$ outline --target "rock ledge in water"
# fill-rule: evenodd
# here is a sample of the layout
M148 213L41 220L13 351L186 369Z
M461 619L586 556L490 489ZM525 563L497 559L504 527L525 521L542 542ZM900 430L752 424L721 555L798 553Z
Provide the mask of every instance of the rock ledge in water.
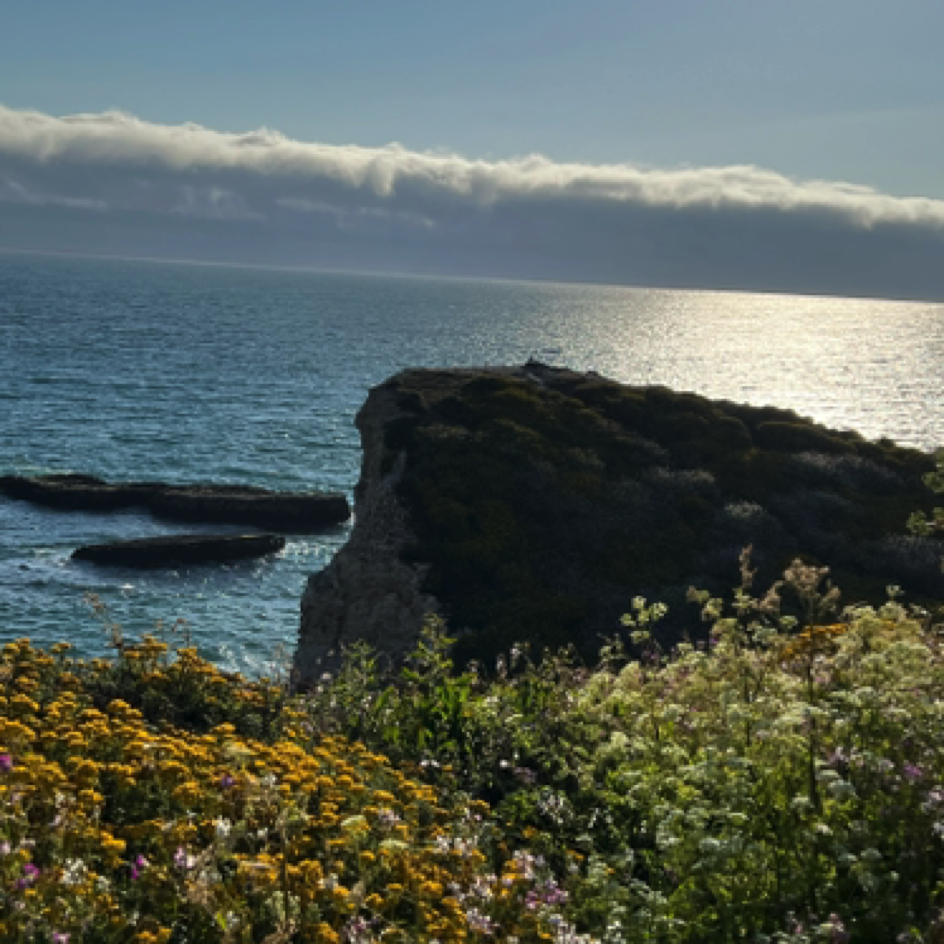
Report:
M103 565L139 568L158 568L179 564L217 563L263 556L281 550L286 544L283 536L271 534L234 535L195 535L187 534L104 543L80 547L72 555L72 559Z
M179 521L241 524L293 533L307 533L344 522L351 516L347 498L340 493L298 492L277 492L255 487L206 484L182 486L156 482L109 483L94 476L65 474L34 477L9 475L0 477L0 494L58 509L103 512L143 507L159 518Z

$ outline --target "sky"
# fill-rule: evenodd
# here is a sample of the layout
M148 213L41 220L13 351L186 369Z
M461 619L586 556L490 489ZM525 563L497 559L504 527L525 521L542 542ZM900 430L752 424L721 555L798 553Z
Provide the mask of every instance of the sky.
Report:
M944 4L922 0L779 0L579 0L304 2L75 2L10 0L0 14L0 247L409 272L944 299L944 70L940 57Z

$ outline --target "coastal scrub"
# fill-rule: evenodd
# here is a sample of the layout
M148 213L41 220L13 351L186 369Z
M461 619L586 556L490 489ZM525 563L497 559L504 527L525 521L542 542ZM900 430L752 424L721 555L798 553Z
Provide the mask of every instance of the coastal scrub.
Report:
M437 789L363 744L310 729L304 711L286 701L257 737L240 735L234 722L216 723L220 705L230 705L238 722L270 703L272 684L224 675L186 646L169 659L166 644L147 636L138 644L121 642L116 660L73 661L64 643L45 653L23 639L7 644L0 655L0 795L0 940L31 942L144 942L415 941L516 938L520 941L548 940L548 917L525 907L525 897L541 884L541 869L509 855L494 872L486 854L489 809L482 801L455 794L444 800ZM177 705L176 726L159 717L167 692L182 691L181 680L191 689L190 704ZM100 694L136 678L136 707L119 697L103 702Z

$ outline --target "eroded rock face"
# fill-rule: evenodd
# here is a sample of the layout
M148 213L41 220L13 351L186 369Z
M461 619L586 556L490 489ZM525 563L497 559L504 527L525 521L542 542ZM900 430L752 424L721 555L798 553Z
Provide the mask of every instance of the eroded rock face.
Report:
M670 604L666 642L700 623L684 600L690 584L727 597L738 582L738 554L753 543L758 587L767 587L796 556L829 566L846 599L881 603L885 585L899 582L922 605L944 598L937 543L904 534L905 518L932 498L920 478L935 466L927 454L820 426L787 410L717 401L660 387L629 387L600 377L530 362L522 367L403 371L371 391L357 419L364 450L351 539L325 570L310 579L304 595L296 670L303 685L335 665L340 647L361 639L394 658L412 648L426 613L442 614L457 642L457 659L490 658L515 642L529 641L535 650L572 644L592 659L603 639L619 631L619 618L636 595Z
M385 385L372 390L356 421L362 438L363 454L361 475L355 494L355 521L349 540L324 570L310 577L301 602L301 627L294 667L302 685L337 665L341 646L362 638L382 652L396 654L406 651L412 645L425 614L438 611L438 602L420 589L427 567L406 562L402 556L412 537L397 489L405 468L405 454L385 468L385 428L399 418L408 418L398 405L396 391Z

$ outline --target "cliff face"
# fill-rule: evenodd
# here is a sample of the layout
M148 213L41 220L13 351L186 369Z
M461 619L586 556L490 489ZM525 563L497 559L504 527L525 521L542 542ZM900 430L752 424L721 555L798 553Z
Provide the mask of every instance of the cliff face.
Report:
M771 582L794 556L829 565L847 600L882 600L886 583L899 583L926 605L944 597L937 542L905 535L904 522L911 511L932 504L920 477L934 467L930 455L819 426L783 410L715 401L658 387L627 387L600 377L531 363L522 367L404 371L371 391L357 419L365 450L351 538L327 568L310 579L304 595L296 669L303 684L334 664L340 647L361 638L393 657L410 649L426 612L443 614L458 640L458 658L490 657L517 640L555 646L572 642L591 656L637 594L669 603L668 635L698 621L683 602L690 584L724 594L737 580L737 556L744 544L754 544L759 585Z
M406 465L406 454L399 454L392 463L384 442L386 428L407 416L398 404L397 389L389 383L372 390L355 420L361 435L363 451L361 475L355 494L355 521L350 538L326 569L310 577L302 599L299 643L295 658L295 670L302 682L310 681L337 664L341 646L362 638L382 652L398 653L409 648L426 613L438 611L437 601L420 589L428 567L404 561L403 553L411 538L406 511L397 493Z

